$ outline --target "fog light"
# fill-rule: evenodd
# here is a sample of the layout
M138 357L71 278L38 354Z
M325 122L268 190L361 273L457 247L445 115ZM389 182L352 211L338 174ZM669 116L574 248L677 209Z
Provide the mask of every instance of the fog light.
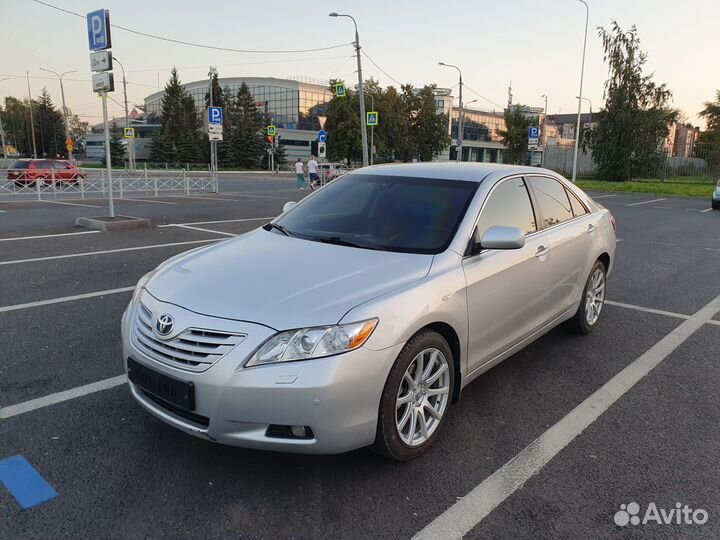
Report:
M273 424L268 426L266 430L266 436L274 438L299 439L312 439L314 435L311 428L308 426L299 426L277 425Z
M293 436L300 438L305 438L306 436L306 430L304 426L291 426L291 432Z

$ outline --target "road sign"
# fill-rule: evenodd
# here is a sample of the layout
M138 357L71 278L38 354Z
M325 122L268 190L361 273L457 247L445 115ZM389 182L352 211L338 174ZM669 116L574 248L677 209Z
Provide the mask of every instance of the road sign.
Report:
M528 150L534 150L538 148L540 133L540 128L537 126L529 127L528 138Z
M322 141L318 143L318 157L325 158L326 156L326 143Z
M208 137L210 141L223 141L223 134L221 133L208 133Z
M112 55L111 51L105 50L101 51L90 53L90 59L91 71L95 72L99 72L108 71L113 69Z
M321 129L318 133L317 140L318 138L318 141L323 143L326 142L327 138L327 134L326 131Z
M372 112L367 112L366 117L367 115L367 125L370 126L377 126L378 124L378 113L375 111L370 111Z
M87 13L87 25L89 49L92 51L97 51L111 48L111 34L110 27L109 10L98 10L93 12Z
M93 73L92 78L93 92L114 92L114 77L112 72L102 72L100 73Z
M208 124L208 133L223 133L223 125L221 124Z
M135 131L133 127L128 127L124 128L124 137L127 139L134 139L135 137Z
M277 135L277 129L275 125L268 125L267 128L267 135L269 136L273 136Z
M346 95L346 89L344 83L339 83L334 86L335 91L335 95L338 97L345 97Z
M222 124L223 120L223 111L221 107L208 107L208 124Z

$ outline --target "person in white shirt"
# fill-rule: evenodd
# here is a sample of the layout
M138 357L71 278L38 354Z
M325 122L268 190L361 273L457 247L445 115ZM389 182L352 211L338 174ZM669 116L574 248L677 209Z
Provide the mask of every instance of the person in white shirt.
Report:
M311 155L311 159L308 161L307 166L309 174L310 181L309 185L312 190L315 184L316 186L319 180L318 171L318 164L316 160L315 161L315 156Z
M301 190L304 190L305 180L305 167L300 157L295 164L296 178L296 187Z

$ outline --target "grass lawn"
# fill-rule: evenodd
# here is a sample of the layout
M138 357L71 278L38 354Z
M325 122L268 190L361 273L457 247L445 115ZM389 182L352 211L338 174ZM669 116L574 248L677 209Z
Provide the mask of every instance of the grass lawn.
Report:
M613 182L597 180L577 180L577 184L581 189L588 190L628 192L683 196L694 197L711 197L715 186L714 182L701 183L699 182L666 182L643 180L637 181L617 182Z

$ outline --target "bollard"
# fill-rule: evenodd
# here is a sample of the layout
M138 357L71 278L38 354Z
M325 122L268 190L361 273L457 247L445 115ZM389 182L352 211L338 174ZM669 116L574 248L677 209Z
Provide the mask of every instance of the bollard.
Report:
M37 195L38 200L41 200L41 196L40 179L36 179L35 184Z
M186 175L186 171L184 169L183 172L183 179L185 187L185 192L187 197L188 196L190 195L189 186L189 181Z
M79 174L76 178L80 185L81 195L81 199L84 200L85 198L85 180Z
M53 198L55 199L57 194L56 187L55 169L51 167L51 177L53 192Z
M120 175L118 185L119 183L119 189L120 199L124 198L123 197L123 190L124 176L122 175Z

